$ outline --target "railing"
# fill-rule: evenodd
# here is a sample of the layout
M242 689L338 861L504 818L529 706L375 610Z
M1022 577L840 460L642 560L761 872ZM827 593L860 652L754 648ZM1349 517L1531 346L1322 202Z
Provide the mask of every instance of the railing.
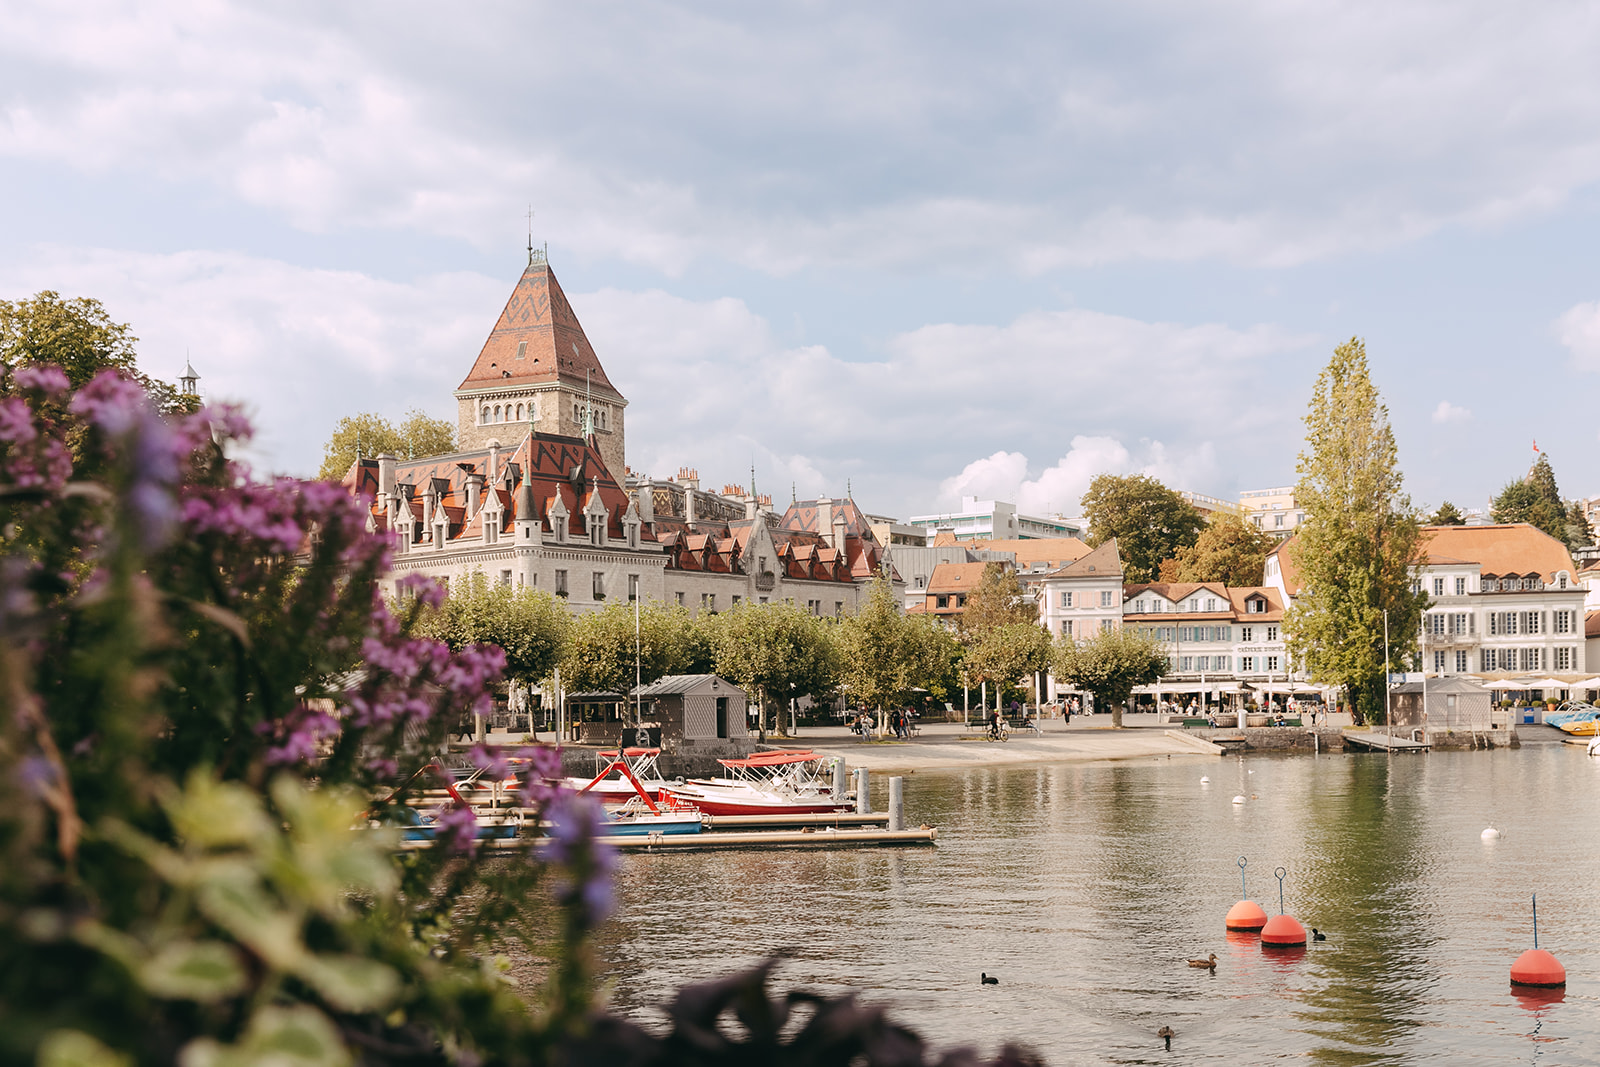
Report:
M774 572L766 571L757 574L755 578L755 586L757 590L765 592L770 591L775 587L776 576Z

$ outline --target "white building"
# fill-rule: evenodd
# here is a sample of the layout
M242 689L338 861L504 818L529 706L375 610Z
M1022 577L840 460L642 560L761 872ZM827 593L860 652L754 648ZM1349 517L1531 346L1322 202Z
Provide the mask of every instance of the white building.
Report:
M1244 518L1258 529L1280 539L1288 538L1304 519L1304 512L1296 503L1294 486L1240 492L1239 506Z
M1528 524L1424 527L1423 560L1417 579L1431 600L1423 621L1423 666L1429 675L1541 673L1575 675L1586 673L1584 602L1588 592L1578 580L1576 568L1566 545ZM1268 555L1266 581L1291 603L1302 587L1294 559L1295 541L1290 540Z
M963 497L960 510L952 513L913 516L908 520L910 526L925 529L929 545L941 531L948 531L957 541L1079 537L1083 533L1081 526L1061 517L1045 518L1019 514L1015 505L1009 502Z

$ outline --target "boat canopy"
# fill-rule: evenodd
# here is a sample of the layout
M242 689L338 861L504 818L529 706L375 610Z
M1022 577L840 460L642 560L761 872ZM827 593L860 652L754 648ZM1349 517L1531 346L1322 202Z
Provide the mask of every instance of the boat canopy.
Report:
M744 759L718 759L720 764L731 769L740 768L759 768L779 766L810 762L822 758L812 750L784 750L760 753Z
M602 750L598 755L603 759L616 759L620 756L630 759L635 759L647 756L659 756L661 748L649 748L631 747L624 750Z

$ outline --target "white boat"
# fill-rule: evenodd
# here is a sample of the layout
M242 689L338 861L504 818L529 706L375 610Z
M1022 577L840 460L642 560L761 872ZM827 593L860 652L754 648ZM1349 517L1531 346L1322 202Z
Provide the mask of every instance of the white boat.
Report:
M823 814L853 810L853 802L850 797L834 798L831 784L819 778L820 767L836 758L820 756L810 750L763 752L742 760L718 760L734 776L728 778L694 779L666 784L665 793L679 803L691 804L709 815Z
M628 748L602 751L598 755L607 762L605 769L592 779L569 777L562 780L564 784L575 791L587 792L599 798L605 807L620 807L632 800L640 790L658 799L669 783L661 779L656 765L661 748Z

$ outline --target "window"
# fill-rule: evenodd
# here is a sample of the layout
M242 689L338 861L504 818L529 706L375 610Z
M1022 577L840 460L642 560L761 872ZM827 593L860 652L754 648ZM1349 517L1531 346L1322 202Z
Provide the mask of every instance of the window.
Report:
M1276 672L1279 668L1279 656L1267 656L1265 659L1265 669L1269 672Z
M1073 592L1061 592L1060 605L1063 608L1073 608Z
M1134 613L1141 614L1145 613L1145 606L1146 602L1143 600L1139 600L1135 602L1133 609Z
M1193 662L1195 657L1185 656L1179 657L1179 668L1180 672L1189 672L1194 669Z
M486 404L482 409L480 415L480 424L486 424L490 422L491 409Z
M512 584L512 572L509 568L500 570L499 583L502 587L510 587Z
M1454 579L1454 591L1456 596L1461 596L1466 594L1466 590L1467 578L1459 576Z
M938 595L936 598L936 607L942 609L948 607L948 595Z
M1528 634L1536 634L1541 632L1541 612L1537 611L1531 611L1523 613L1523 620L1524 632Z
M1447 653L1443 651L1436 651L1434 654L1434 672L1442 675L1446 669L1446 663Z
M1482 665L1481 668L1483 672L1491 672L1496 670L1497 655L1495 649L1483 649L1481 656Z
M1278 640L1278 633L1279 629L1276 625L1266 626L1266 635L1265 640L1270 641L1274 641Z
M1111 591L1102 591L1100 595L1100 607L1109 607L1113 606L1112 599L1113 595Z
M711 604L711 595L706 593L702 593L700 599L700 606L702 610L708 609Z
M1274 515L1274 524L1275 528L1282 528L1284 525L1285 516L1282 514Z
M1483 577L1480 582L1480 591L1484 593L1495 592L1498 587L1498 583L1494 578L1488 577Z
M1433 580L1433 595L1438 596L1444 595L1445 587L1445 579L1442 577L1435 577Z
M1467 651L1463 650L1458 650L1455 654L1455 671L1461 674L1469 670L1469 657Z
M1572 649L1566 648L1558 648L1554 650L1554 658L1555 668L1558 672L1572 669Z
M639 598L639 575L635 574L628 575L628 598L630 602L636 602Z
M1447 616L1443 613L1431 613L1425 617L1426 632L1433 635L1442 636L1446 630Z
M1533 647L1522 649L1522 671L1535 671L1544 669L1543 664L1543 648Z
M1072 620L1063 620L1061 623L1061 633L1065 636L1071 636L1073 632Z
M1240 656L1240 672L1254 672L1254 656Z
M1242 626L1240 629L1240 639L1247 642L1253 640L1253 628L1249 626Z
M1571 616L1569 612L1563 610L1554 612L1554 632L1559 633L1567 633L1571 631Z
M842 601L836 601L835 604L833 614L836 619L842 617L842 613L844 602Z
M1208 612L1213 612L1217 610L1216 605L1216 598L1207 598L1205 610Z
M604 589L604 576L603 572L593 572L592 577L592 589L593 599L597 600L604 600L606 595Z
M763 596L759 598L759 604L768 604L768 597ZM681 603L681 594L678 602Z
M1463 635L1470 632L1470 623L1471 615L1467 613L1455 613L1450 616L1451 621L1450 632L1459 635Z
M1563 571L1558 578L1558 588L1565 589L1568 587L1567 576Z
M736 608L742 604L742 596L737 594L732 594L732 606Z
M568 576L566 570L555 570L555 595L559 597L565 597L569 596L568 585Z
M685 592L680 591L675 594L675 603L679 606L685 606ZM765 602L765 598L763 598L763 602Z
M527 345L528 341L524 340L518 343L515 359L522 360L526 358Z

